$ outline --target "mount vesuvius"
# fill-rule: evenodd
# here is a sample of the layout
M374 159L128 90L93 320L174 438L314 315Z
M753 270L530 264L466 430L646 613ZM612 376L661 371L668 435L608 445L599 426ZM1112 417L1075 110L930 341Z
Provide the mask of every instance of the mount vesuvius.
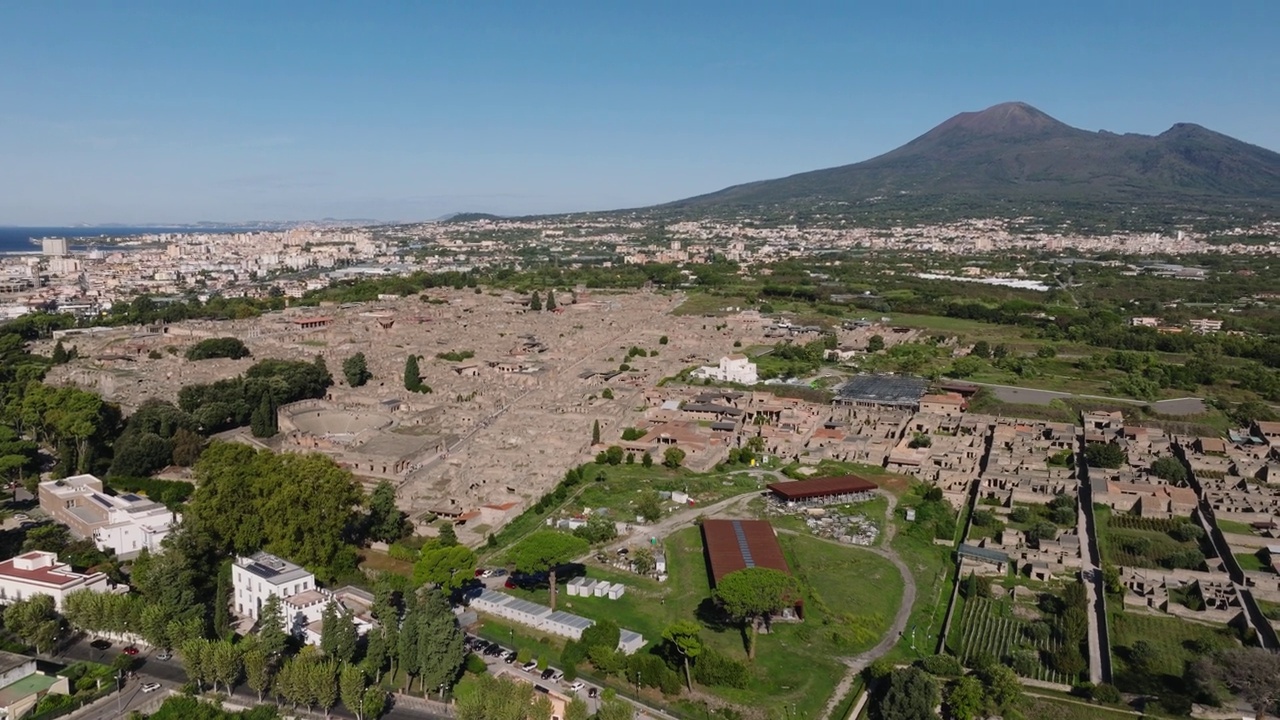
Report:
M1274 215L1280 208L1280 154L1191 124L1179 123L1157 136L1086 131L1069 126L1025 103L1013 102L955 116L899 148L864 162L740 185L661 206L664 210L690 212L760 209L827 210L842 206L867 212L878 206L895 212L925 210L938 215L1020 214L1055 208L1145 208L1160 214L1199 213L1214 215Z

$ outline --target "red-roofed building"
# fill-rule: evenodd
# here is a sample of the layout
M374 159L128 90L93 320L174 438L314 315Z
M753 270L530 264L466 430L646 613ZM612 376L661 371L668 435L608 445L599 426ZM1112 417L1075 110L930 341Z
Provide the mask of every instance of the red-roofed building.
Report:
M704 543L704 549L713 586L726 575L739 570L755 567L771 568L790 575L790 571L772 526L765 520L705 519L701 527Z
M52 597L56 608L60 611L67 594L81 590L88 590L96 592L108 592L112 585L104 573L85 574L74 572L69 565L59 562L55 552L32 551L0 562L0 602L6 603L28 599L37 594L44 594Z
M789 503L797 503L813 505L824 505L862 502L872 499L873 493L879 488L875 483L855 475L816 478L770 484L766 487L778 501Z

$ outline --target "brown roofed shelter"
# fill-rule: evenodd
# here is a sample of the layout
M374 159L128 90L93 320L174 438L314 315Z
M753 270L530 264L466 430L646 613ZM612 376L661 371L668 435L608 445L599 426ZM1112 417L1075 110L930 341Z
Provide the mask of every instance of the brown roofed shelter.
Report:
M855 475L814 478L806 480L772 483L767 486L777 499L783 502L795 502L809 504L823 504L861 502L871 499L871 494L879 488L875 483Z
M703 521L702 528L704 548L713 586L719 583L724 576L736 571L753 567L769 568L791 574L772 526L765 520L751 520L707 519Z

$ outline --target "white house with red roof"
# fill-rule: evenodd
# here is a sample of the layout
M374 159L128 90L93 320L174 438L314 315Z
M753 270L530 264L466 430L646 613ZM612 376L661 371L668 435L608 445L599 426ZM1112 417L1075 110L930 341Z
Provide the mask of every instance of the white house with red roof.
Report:
M94 573L84 574L73 571L69 565L59 562L57 555L51 552L33 551L0 562L0 603L8 603L28 599L37 594L44 594L52 597L58 610L62 609L65 598L70 593L82 590L97 592L108 592L112 585L104 573Z

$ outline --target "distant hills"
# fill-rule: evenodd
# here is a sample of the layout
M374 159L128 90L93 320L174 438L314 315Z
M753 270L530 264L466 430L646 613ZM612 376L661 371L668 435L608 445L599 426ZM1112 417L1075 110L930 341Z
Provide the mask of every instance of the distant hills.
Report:
M653 208L681 215L767 209L861 215L921 214L942 217L1047 213L1066 215L1123 209L1141 216L1197 215L1274 216L1280 208L1280 154L1192 124L1179 123L1157 136L1092 132L1074 128L1025 103L1013 102L953 117L901 147L863 162L745 184Z

